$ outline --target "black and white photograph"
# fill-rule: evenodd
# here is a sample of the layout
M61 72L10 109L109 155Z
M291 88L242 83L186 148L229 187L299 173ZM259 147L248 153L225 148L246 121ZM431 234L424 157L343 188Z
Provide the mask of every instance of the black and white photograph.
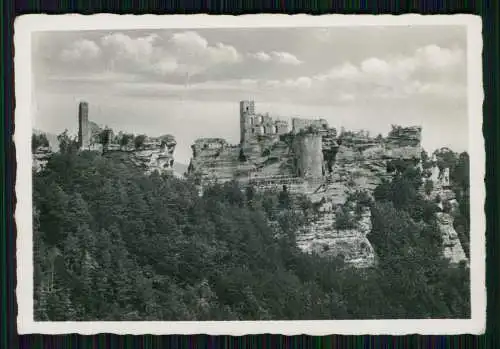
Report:
M19 331L42 333L268 333L353 334L376 333L481 333L485 322L485 288L484 145L482 133L481 21L473 16L248 16L228 18L223 16L37 16L16 22L16 106L18 278Z

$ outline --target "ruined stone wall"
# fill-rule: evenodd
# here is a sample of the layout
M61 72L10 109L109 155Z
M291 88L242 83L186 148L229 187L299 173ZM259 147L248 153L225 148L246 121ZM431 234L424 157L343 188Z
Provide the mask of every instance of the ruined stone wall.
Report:
M312 126L319 129L324 129L328 128L328 122L324 119L312 119L296 118L292 118L292 131L295 135L301 131L305 131L308 127Z
M288 123L283 120L273 120L268 113L264 114L255 112L255 105L254 101L240 101L240 145L251 141L257 137L283 134L288 132Z
M278 133L279 135L288 133L288 126L289 128L288 122L281 120L276 120L275 123L277 131L277 135Z

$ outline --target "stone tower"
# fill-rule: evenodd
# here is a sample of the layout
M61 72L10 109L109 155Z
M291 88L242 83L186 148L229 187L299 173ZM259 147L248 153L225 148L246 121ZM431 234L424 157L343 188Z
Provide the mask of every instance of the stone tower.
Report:
M294 139L293 148L295 155L295 169L298 176L303 178L312 179L317 179L322 178L324 169L323 166L322 137L318 134L304 134L302 135L297 135Z
M251 135L251 131L253 120L255 113L255 105L254 101L240 101L240 143L244 143Z
M78 139L79 145L81 150L88 150L90 146L90 142L91 134L89 123L88 116L89 107L87 102L80 102L79 107L78 116L79 122Z

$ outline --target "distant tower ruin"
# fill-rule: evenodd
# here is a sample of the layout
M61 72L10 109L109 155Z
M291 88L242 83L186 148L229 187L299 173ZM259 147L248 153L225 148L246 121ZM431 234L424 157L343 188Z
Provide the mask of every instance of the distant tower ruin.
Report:
M88 102L80 102L79 107L78 116L79 122L78 139L79 145L81 150L88 150L90 147L91 131L89 125L88 110L89 112Z
M250 101L240 101L240 143L244 143L251 135L251 130L255 113L255 105L254 101Z

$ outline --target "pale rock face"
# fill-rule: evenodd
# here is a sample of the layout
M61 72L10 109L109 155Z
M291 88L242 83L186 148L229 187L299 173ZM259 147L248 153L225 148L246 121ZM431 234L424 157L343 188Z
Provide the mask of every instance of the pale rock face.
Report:
M402 147L392 148L387 148L386 151L385 155L387 158L396 159L405 159L420 158L421 152L422 150L420 146L416 147L409 146L406 146Z
M427 198L433 200L438 197L442 200L437 205L442 210L446 208L447 212L440 212L436 213L436 217L443 241L443 256L453 264L457 264L463 261L467 262L468 261L460 241L458 235L453 226L454 216L460 213L459 203L456 199L455 194L449 187L449 182L443 177L447 173L449 179L449 169L445 169L440 175L439 170L435 165L431 179L433 180L434 186L433 190Z
M447 187L450 185L450 172L449 168L445 168L440 178L442 186Z
M453 218L450 214L444 213L436 213L439 228L441 232L443 240L443 253L445 257L451 262L449 263L457 264L463 261L467 262L468 260L463 249L459 239L458 235L453 226Z
M355 229L339 230L335 229L335 207L344 204L350 192L357 190L364 190L371 194L381 181L393 177L387 171L387 162L395 159L418 160L421 156L421 127L400 128L396 126L385 139L374 139L363 133L346 133L337 139L336 133L321 134L322 139L316 139L318 135L308 137L304 136L302 141L294 135L287 135L283 138L264 137L245 142L241 149L247 159L243 163L239 161L240 146L224 146L232 150L213 151L205 146L207 139L199 139L193 147L192 173L199 173L206 178L214 177L221 181L236 179L245 184L251 181L258 190L279 189L286 184L290 193L305 194L314 204L326 199L325 204L321 207L318 220L303 228L297 235L297 244L304 252L315 253L326 256L341 256L348 265L356 267L369 267L375 264L375 253L366 235L371 231L371 214L369 210L364 212ZM297 175L296 168L303 169Z
M371 214L369 209L364 210L359 221L358 220L356 229L345 229L339 230L335 228L335 214L331 211L326 210L331 206L328 203L323 206L323 213L318 220L307 227L305 227L301 233L297 235L297 244L300 249L307 253L313 253L327 257L334 257L341 258L348 265L358 268L364 268L374 266L375 262L375 253L367 235L371 230Z
M431 175L429 179L436 185L439 183L439 179L440 171L438 167L437 166L433 166L431 170Z
M176 144L175 138L169 134L156 139L150 140L137 149L132 145L125 146L121 146L117 144L108 144L102 149L103 155L116 153L126 154L126 157L136 166L144 170L148 175L154 172L165 173L173 173L174 155Z
M38 147L32 155L32 165L33 169L37 172L40 172L46 165L49 158L53 153L50 147Z
M135 151L132 156L132 160L139 165L145 166L146 172L151 173L157 171L161 173L165 172L172 171L173 162L174 160L172 156L167 152L159 148L157 149L147 150L143 150Z

